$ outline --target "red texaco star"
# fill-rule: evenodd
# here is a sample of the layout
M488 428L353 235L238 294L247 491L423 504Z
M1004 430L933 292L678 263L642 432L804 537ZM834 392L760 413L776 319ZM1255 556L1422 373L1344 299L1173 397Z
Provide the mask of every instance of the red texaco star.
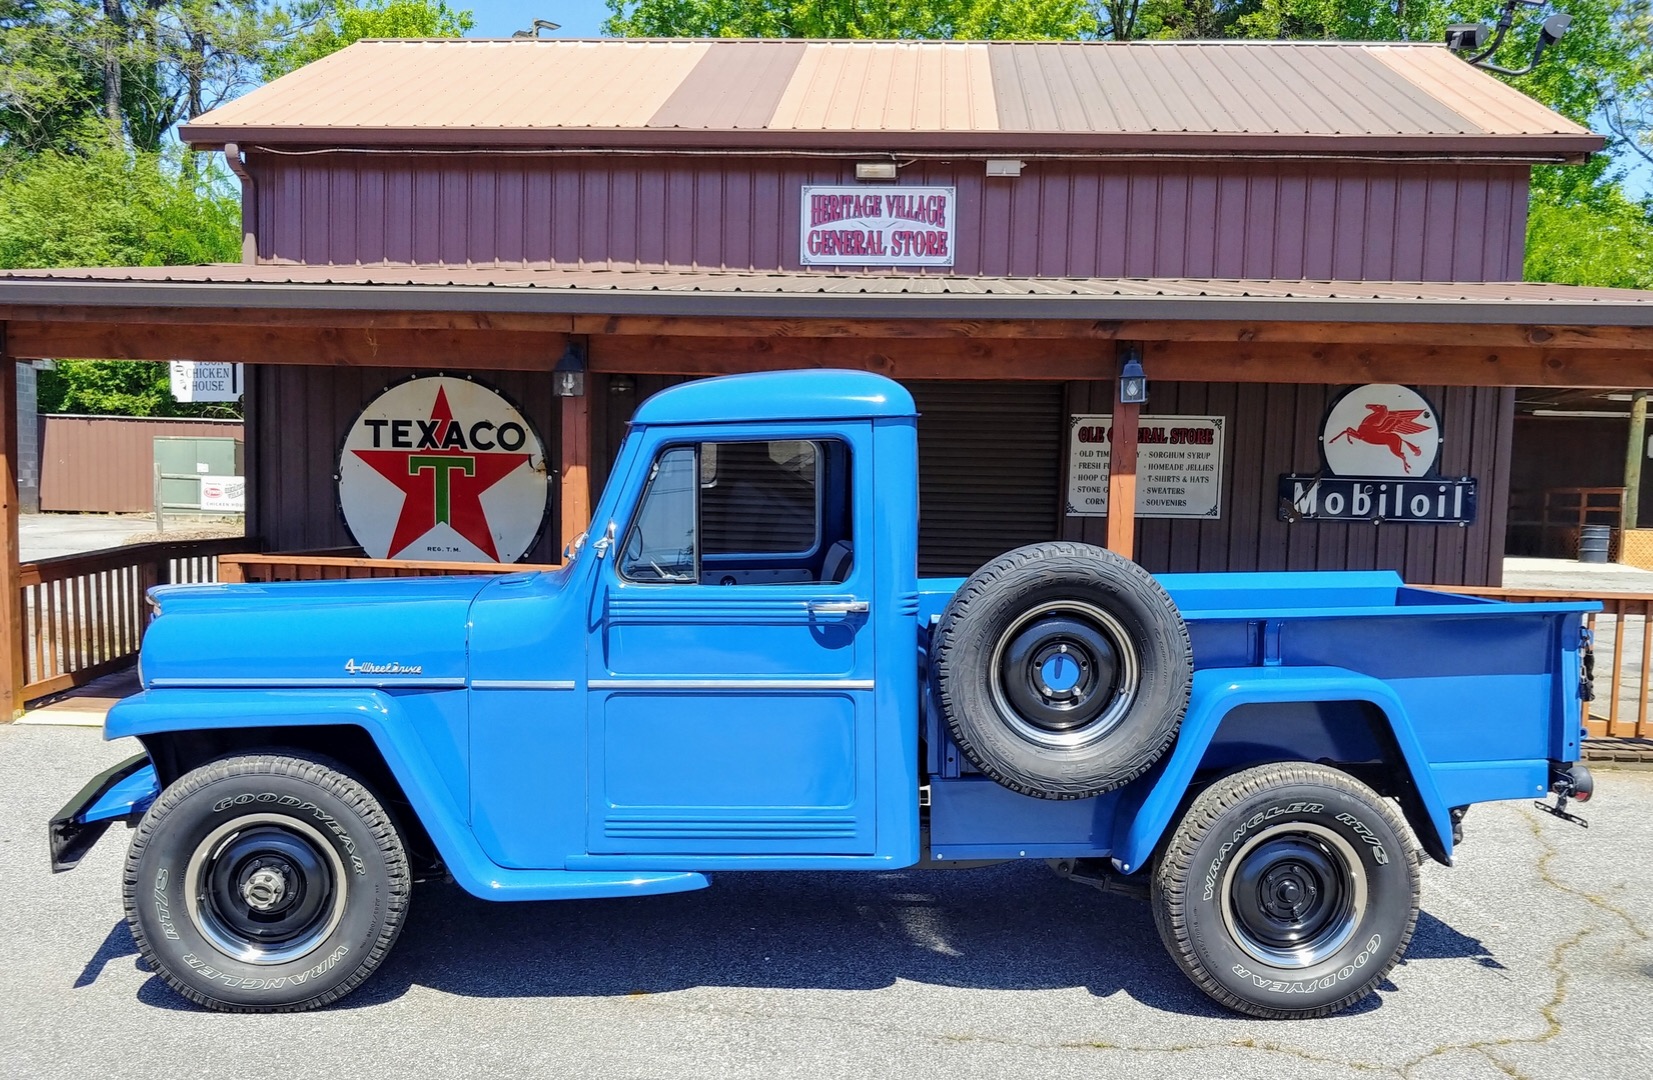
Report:
M357 457L396 486L406 495L386 557L394 558L441 522L449 525L493 561L500 561L480 496L532 457L528 453L484 452L473 450L418 449L414 450L354 450ZM429 419L442 421L433 442L442 445L454 420L444 391L439 389Z

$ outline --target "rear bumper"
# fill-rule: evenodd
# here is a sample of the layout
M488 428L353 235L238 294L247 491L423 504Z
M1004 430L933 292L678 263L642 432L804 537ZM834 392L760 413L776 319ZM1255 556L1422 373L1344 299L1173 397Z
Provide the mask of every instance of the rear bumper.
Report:
M159 794L159 785L154 768L146 754L139 754L101 773L88 782L48 823L48 833L52 871L56 873L74 868L114 820L123 820L132 823L145 812Z

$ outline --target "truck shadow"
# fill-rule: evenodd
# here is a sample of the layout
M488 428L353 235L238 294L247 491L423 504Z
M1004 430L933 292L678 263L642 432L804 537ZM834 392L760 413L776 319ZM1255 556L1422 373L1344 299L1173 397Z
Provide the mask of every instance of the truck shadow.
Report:
M1235 1018L1198 992L1167 956L1146 903L1059 880L1038 864L1012 863L972 870L851 873L722 873L702 892L623 900L506 904L478 901L451 884L421 886L400 942L377 975L339 1007L363 1007L399 997L414 985L476 997L626 996L709 986L781 989L878 989L902 980L963 988L1013 990L1083 987L1103 998L1123 992L1139 1002L1171 1013ZM1497 967L1480 943L1424 914L1413 943L1412 960L1463 957ZM1350 1012L1382 1007L1375 996Z

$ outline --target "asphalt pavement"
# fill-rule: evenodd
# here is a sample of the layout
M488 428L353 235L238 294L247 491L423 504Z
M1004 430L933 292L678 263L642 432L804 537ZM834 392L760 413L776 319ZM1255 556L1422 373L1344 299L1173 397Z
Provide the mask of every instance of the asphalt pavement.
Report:
M718 875L704 892L628 900L494 905L435 882L417 888L406 932L373 980L332 1009L298 1015L220 1016L186 1004L140 964L120 913L119 880L126 830L115 828L73 873L50 875L43 825L92 773L135 751L82 728L0 726L0 1073L11 1080L270 1076L667 1078L1038 1077L1065 1076L1366 1078L1648 1077L1653 1071L1653 1028L1645 1017L1653 970L1653 772L1602 773L1585 831L1515 803L1475 808L1457 868L1424 867L1425 908L1408 957L1376 997L1340 1016L1305 1022L1261 1022L1220 1011L1195 990L1162 951L1146 904L1059 880L1038 863L960 871Z

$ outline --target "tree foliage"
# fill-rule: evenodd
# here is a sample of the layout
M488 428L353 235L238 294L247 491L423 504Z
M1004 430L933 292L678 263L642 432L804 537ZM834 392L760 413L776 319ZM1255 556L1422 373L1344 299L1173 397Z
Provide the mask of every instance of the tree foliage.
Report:
M239 205L219 166L208 162L184 168L186 152L177 148L164 152L130 150L111 140L81 131L77 136L86 149L73 153L50 149L13 167L0 178L0 267L193 264L238 258L241 239Z
M606 33L619 36L663 36L852 38L1066 39L1090 35L1096 24L1087 0L792 0L606 0L612 16L603 24Z
M312 2L300 6L290 17L301 29L271 51L263 64L265 77L272 79L337 51L357 41L372 38L460 38L474 27L472 11L452 9L442 0L370 0L366 6L345 4L324 8Z
M255 85L364 37L459 36L472 26L471 12L451 9L439 0L302 0L287 8L269 0L0 0L0 267L194 264L235 260L240 255L240 211L233 184L215 158L191 153L168 139L173 126ZM166 366L147 362L62 360L39 380L40 404L44 410L126 415L234 415L233 406L176 403L170 393Z
M1535 169L1531 193L1525 271L1528 280L1612 287L1653 289L1653 200L1632 201L1606 173L1608 162L1604 157L1585 167Z

